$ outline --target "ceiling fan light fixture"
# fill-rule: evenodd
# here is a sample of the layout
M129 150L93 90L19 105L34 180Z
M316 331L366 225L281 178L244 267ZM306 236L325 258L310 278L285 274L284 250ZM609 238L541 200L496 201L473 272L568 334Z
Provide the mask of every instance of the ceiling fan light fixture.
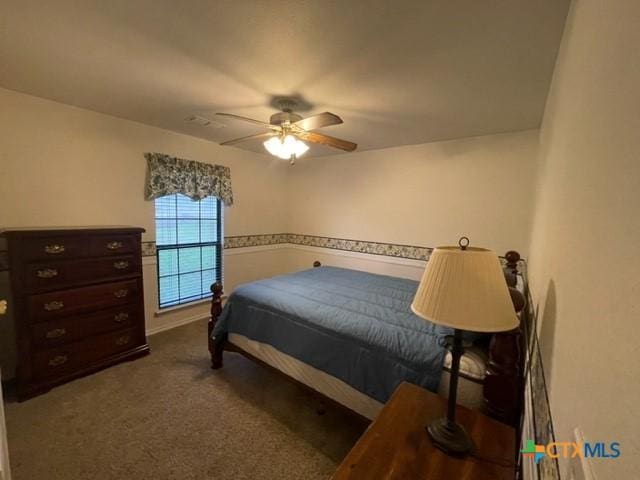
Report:
M283 140L279 137L273 137L263 143L264 146L271 155L287 160L291 159L293 157L299 157L305 153L309 148L305 143L297 139L291 135L286 135Z
M329 112L325 112L304 118L292 112L290 103L282 103L282 112L272 115L269 123L229 113L215 113L217 115L255 125L268 129L268 132L251 135L223 142L219 145L232 146L249 141L269 139L263 143L266 149L271 155L287 160L294 164L296 158L303 155L309 148L307 144L301 140L334 148L348 152L354 151L357 147L356 143L322 134L315 131L320 128L343 123L342 119L338 116Z

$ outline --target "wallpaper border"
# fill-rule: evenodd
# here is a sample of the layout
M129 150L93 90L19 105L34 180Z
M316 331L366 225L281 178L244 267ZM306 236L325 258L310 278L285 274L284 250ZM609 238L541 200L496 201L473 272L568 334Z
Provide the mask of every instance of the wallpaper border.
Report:
M227 236L224 240L224 249L242 248L290 243L288 240L290 234L284 233L277 233L275 234L258 234L239 236Z
M289 244L323 248L368 254L427 261L433 249L428 247L349 239L287 233L279 233L275 234L264 234L224 237L224 249L244 248L251 247L284 244ZM142 242L142 256L156 256L155 242Z
M288 234L288 243L298 245L332 249L360 253L426 261L429 257L433 249L428 247L417 246L370 241L317 236L312 235L292 234Z

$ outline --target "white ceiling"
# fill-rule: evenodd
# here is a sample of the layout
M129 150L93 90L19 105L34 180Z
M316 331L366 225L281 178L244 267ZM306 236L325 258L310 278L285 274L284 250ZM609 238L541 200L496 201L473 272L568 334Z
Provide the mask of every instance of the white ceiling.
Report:
M340 115L346 123L321 130L325 133L356 142L360 151L539 127L569 0L234 0L83 0L2 0L0 7L0 86L218 142L262 131L256 127L225 119L225 128L202 127L185 123L183 118L195 114L215 120L214 112L229 112L266 121L275 110L270 104L274 96L298 95L312 106L302 116L327 111ZM314 147L311 154L341 153L324 147ZM243 144L242 148L264 152L259 142Z

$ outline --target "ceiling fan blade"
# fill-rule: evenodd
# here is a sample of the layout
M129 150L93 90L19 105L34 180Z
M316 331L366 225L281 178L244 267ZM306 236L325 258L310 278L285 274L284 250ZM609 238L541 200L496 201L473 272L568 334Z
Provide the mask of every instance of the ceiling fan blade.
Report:
M216 115L223 116L246 122L265 127L271 129L275 130L279 130L280 128L279 126L245 117L233 114L225 113L216 113Z
M237 144L246 141L256 139L263 139L274 136L279 134L276 132L269 132L247 136L227 141L220 143L220 145L224 146L228 146Z
M338 116L329 112L325 112L319 114L308 117L293 123L293 125L302 129L306 131L313 130L327 126L339 124L343 123L343 120Z
M358 145L352 142L340 139L322 134L313 132L296 132L295 135L304 140L314 143L326 145L335 148L350 152L355 150Z

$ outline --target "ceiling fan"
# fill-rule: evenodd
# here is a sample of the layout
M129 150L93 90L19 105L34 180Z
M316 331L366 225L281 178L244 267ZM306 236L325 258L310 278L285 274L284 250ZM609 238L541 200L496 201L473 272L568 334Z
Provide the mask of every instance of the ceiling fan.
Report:
M242 142L255 139L267 139L263 144L269 153L280 158L288 160L293 165L296 159L305 153L309 148L304 141L328 146L349 152L354 151L358 145L354 143L312 131L320 128L343 123L342 119L338 116L329 112L322 113L305 118L292 112L297 103L288 99L283 99L278 101L281 111L272 115L268 123L228 113L216 113L219 115L254 124L267 128L268 132L248 136L223 142L219 145L227 146L234 145Z

